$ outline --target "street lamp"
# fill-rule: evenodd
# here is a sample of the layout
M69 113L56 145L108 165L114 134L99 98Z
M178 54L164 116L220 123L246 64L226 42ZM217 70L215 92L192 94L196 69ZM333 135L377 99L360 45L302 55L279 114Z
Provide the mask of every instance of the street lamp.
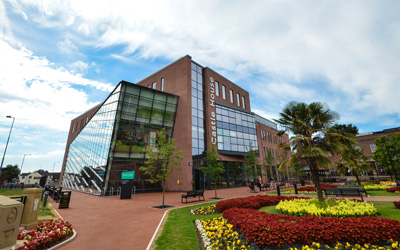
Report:
M53 166L52 173L54 173L54 168L56 163L60 163L58 162L54 162Z
M24 154L23 160L21 164L21 173L22 175L22 170L24 162L24 160L27 155L32 155L30 154Z
M1 175L2 169L6 153L9 141L13 126L15 119L15 117L10 116L6 116L6 118L12 118L13 120L10 130L6 145L5 149L1 163L0 168L0 177Z

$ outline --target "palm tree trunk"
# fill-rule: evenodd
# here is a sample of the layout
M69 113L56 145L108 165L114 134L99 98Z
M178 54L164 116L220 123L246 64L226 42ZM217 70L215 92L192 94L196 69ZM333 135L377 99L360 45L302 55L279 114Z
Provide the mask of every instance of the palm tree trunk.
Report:
M320 184L319 175L319 171L317 167L314 162L309 164L311 175L312 180L315 186L318 198L319 201L322 202L324 200L321 187Z

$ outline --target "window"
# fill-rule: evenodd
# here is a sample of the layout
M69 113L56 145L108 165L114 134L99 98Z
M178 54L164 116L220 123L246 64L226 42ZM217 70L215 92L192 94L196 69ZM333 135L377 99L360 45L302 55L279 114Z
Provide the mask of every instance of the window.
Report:
M240 95L241 94L237 93L237 104L240 108Z
M88 123L89 119L89 117L86 117L86 123Z
M246 109L245 102L245 98L246 97L242 96L242 106L245 110Z
M226 99L226 89L225 85L222 85L222 96L225 101Z
M164 78L161 78L161 91L164 91Z
M233 91L234 90L230 89L230 99L231 103L234 103Z
M74 133L75 131L75 123L74 123L72 128L72 132L70 133Z
M156 89L156 82L153 82L152 84L152 88L155 89Z
M219 82L217 81L215 81L215 88L216 96L219 96Z
M374 144L370 144L371 153L372 151L374 153L376 149L376 145Z

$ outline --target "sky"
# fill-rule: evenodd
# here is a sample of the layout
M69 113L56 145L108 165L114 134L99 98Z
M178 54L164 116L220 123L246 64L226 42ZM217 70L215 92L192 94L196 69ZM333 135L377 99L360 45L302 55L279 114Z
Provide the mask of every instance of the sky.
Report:
M315 0L293 1L260 0L248 1L160 1L102 1L0 0L0 154L4 153L11 126L12 130L3 165L23 165L23 172L32 172L38 169L60 171L71 120L104 100L121 80L136 82L182 56L189 55L199 64L210 67L249 92L252 110L268 119L277 119L281 110L290 101L306 102L323 102L342 116L338 123L357 125L361 134L400 126L400 2L392 0L319 1Z

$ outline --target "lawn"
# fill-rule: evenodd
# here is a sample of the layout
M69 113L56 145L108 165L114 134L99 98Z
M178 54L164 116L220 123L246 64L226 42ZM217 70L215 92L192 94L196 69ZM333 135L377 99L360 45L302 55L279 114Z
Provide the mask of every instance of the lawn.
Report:
M194 216L190 214L190 210L196 208L216 204L216 202L210 203L196 205L172 210L169 212L157 239L151 249L159 250L170 249L180 249L184 250L189 249L197 250L200 249L193 221L197 219L209 219L221 216L221 214L207 215L202 215ZM400 221L400 209L396 209L393 204L393 202L373 202L379 213L382 217L398 220ZM275 208L275 206L267 206L258 210L273 214L277 214L278 212Z
M210 219L216 217L220 217L222 214L206 215L202 215L194 216L190 214L190 210L193 209L205 206L216 204L218 202L213 202L211 203L201 204L182 208L176 209L169 211L166 220L163 225L161 233L153 245L152 249L163 250L169 249L196 250L200 249L193 221L197 219Z

